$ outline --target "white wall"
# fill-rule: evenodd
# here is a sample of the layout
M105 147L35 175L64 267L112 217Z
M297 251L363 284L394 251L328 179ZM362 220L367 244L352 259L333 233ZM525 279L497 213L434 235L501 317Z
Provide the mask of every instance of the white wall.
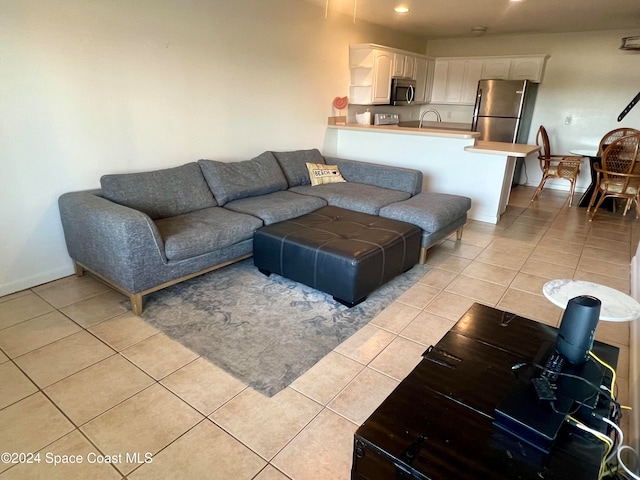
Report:
M348 43L373 42L415 51L424 51L425 40L370 25L332 12L324 20L324 9L298 0L237 0L219 3L206 0L145 0L130 2L107 0L0 0L0 239L0 296L73 273L59 219L56 200L62 192L98 187L100 174L175 166L204 157L226 161L249 159L267 150L322 148L328 116L334 115L331 104L334 97L348 95Z
M111 0L0 0L0 243L0 296L72 273L56 206L57 196L67 191L98 187L100 174L175 166L204 157L232 161L250 158L266 150L322 147L327 117L336 114L330 105L335 96L348 95L348 44L372 42L436 56L548 53L550 57L533 122L546 124L557 149L593 146L603 132L619 125L614 119L640 88L640 54L618 51L621 36L640 35L640 31L558 35L532 35L429 41L404 35L330 12L326 21L323 8L297 0L237 0L233 2L212 2L205 0L145 0L137 2L115 2ZM640 106L622 124L640 127ZM564 127L565 115L573 114L574 124Z
M630 401L629 405L632 409L630 413L629 432L629 437L625 443L629 444L638 451L640 451L640 388L637 386L640 385L640 320L635 320L630 323L630 327L629 350L630 354L629 361L629 387ZM630 284L631 296L640 302L640 244L639 244L632 259L630 267Z
M618 115L640 90L640 52L624 51L619 49L622 37L640 35L640 30L630 31L611 31L564 34L534 34L510 36L496 36L488 35L478 38L430 40L427 46L427 56L462 56L548 54L544 77L539 89L528 143L535 143L535 132L541 123L547 129L554 152L567 153L573 148L596 148L601 138L607 131L623 126L628 126L640 129L640 105L632 110L621 123L616 122ZM537 185L541 177L537 159L529 157L527 161L528 184ZM588 169L583 167L578 188L584 190L590 181ZM568 182L557 181L555 186L568 190ZM572 116L571 125L565 125L566 116ZM459 118L460 110L460 106L453 113L454 118ZM445 118L447 109L443 107L443 113Z

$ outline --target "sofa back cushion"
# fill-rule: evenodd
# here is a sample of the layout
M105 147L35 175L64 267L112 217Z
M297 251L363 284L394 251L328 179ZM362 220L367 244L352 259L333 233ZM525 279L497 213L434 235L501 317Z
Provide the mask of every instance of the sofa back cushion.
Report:
M413 169L381 164L375 164L367 162L329 157L325 157L326 163L336 164L345 180L349 182L357 182L394 190L398 190L406 192L413 196L421 192L423 181L423 175L421 171Z
M273 152L286 178L289 187L305 185L311 185L307 163L318 164L322 164L326 163L324 158L316 148L309 150L303 150L283 152Z
M205 178L219 205L221 206L233 200L266 194L287 189L287 181L277 161L271 152L265 152L252 160L237 162L222 162L210 160L200 160L199 163Z
M216 201L205 181L198 163L192 162L182 166L154 171L135 173L105 175L101 177L102 196L116 203L144 212L154 220L183 214L200 209L217 206Z

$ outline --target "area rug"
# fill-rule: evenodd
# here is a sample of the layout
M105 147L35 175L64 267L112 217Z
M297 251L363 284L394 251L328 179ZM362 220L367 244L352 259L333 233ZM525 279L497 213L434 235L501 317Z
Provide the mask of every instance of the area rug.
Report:
M331 296L275 274L268 277L258 272L251 258L145 296L144 319L174 339L265 395L272 396L287 386L342 342L367 323L428 272L428 265L417 265L372 293L364 302L352 308L348 308L333 300Z

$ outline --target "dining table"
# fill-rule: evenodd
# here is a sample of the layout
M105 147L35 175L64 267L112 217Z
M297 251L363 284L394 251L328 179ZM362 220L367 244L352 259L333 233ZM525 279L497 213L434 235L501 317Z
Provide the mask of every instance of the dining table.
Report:
M598 149L588 148L576 148L568 150L571 154L589 158L591 182L586 191L582 195L578 203L578 207L588 208L592 196L597 186L597 174L595 170L594 165L600 161ZM607 197L600 208L604 208L610 211L614 209L613 199Z

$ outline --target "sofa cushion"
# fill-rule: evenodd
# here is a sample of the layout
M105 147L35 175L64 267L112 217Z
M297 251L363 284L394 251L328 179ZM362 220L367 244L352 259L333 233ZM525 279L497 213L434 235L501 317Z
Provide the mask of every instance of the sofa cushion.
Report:
M101 195L111 201L143 212L154 220L184 214L196 210L217 206L216 202L207 184L197 163L193 162L177 167L146 172L103 175L100 180L102 190Z
M440 230L462 217L466 218L467 211L471 208L471 199L464 196L430 192L423 192L408 200L387 205L380 210L380 216L410 223L420 227L424 231L430 233Z
M381 164L376 164L368 162L329 157L325 157L325 163L336 164L347 183L353 181L390 189L405 191L413 195L421 192L423 181L423 173L419 170L413 169Z
M346 181L341 174L337 165L333 165L310 163L306 164L308 170L311 183L312 186L314 186L331 183L345 182Z
M255 230L264 225L260 219L252 216L234 212L220 207L213 207L173 217L161 219L155 222L159 232L165 244L165 254L168 260L175 261L188 259L226 247L251 238Z
M288 190L299 194L316 196L325 199L329 205L343 208L359 212L377 215L381 208L389 204L406 200L411 197L409 193L355 182L349 182L347 183L336 183L314 186L300 186L292 188Z
M241 199L225 204L224 208L238 212L252 215L262 219L265 225L268 225L307 214L327 205L327 203L324 199L317 197L297 194L292 192L282 191L260 196Z
M283 152L273 152L286 178L289 187L293 187L303 185L310 185L311 183L309 176L309 172L306 165L308 163L325 164L324 158L316 148L309 150L303 150Z
M199 163L205 178L219 205L223 205L233 200L254 196L262 195L287 189L287 181L277 161L271 152L265 152L252 160L236 162L224 162L209 160L200 160Z

